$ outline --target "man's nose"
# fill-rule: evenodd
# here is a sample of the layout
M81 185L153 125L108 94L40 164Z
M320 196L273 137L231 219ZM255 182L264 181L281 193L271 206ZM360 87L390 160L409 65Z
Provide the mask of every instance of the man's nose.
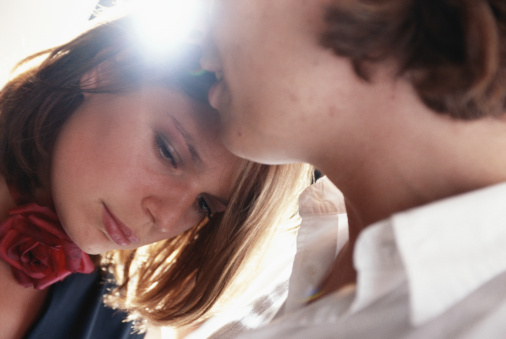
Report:
M221 69L221 65L218 50L212 38L206 36L201 44L202 48L202 52L200 62L201 67L206 70L213 72L219 72Z
M209 25L205 22L200 22L192 27L186 39L186 42L199 46L203 46L204 42L205 42L209 32Z

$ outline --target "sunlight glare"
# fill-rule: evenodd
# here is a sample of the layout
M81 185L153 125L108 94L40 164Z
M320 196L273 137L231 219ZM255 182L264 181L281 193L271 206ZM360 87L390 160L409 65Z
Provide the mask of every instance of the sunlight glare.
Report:
M140 40L150 52L158 53L162 53L166 52L181 42L190 42L192 35L203 19L202 14L202 0L139 0L137 1L130 1L131 10L135 15L137 28Z

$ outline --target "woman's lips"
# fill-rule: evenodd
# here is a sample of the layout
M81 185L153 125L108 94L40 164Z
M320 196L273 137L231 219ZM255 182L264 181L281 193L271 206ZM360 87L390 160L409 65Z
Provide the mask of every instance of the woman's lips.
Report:
M106 230L111 239L119 245L126 246L130 244L139 242L139 238L136 237L130 229L124 224L113 214L107 208L104 203L103 216L103 222Z

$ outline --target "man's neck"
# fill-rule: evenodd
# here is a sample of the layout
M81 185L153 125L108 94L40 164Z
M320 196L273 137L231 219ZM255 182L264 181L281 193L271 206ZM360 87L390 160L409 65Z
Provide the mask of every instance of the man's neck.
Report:
M370 224L388 217L394 213L483 187L506 181L506 121L488 118L479 120L457 122L431 113L435 123L431 124L418 123L406 124L405 129L397 129L396 136L375 139L374 146L362 153L358 153L346 163L339 162L339 159L319 167L343 193L347 202L347 209L356 214L354 225L350 225L355 231L359 231ZM374 139L375 134L371 132L367 136Z

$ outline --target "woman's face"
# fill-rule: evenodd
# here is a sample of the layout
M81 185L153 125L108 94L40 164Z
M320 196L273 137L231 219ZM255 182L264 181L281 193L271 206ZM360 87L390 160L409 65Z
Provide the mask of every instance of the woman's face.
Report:
M232 179L240 164L240 160L227 151L220 142L215 127L216 112L206 106L196 103L180 92L160 87L150 87L121 95L115 94L87 94L84 102L64 126L55 144L51 173L51 186L54 205L64 228L75 243L86 253L96 254L115 249L130 249L178 235L196 224L209 214L224 211L232 189Z

